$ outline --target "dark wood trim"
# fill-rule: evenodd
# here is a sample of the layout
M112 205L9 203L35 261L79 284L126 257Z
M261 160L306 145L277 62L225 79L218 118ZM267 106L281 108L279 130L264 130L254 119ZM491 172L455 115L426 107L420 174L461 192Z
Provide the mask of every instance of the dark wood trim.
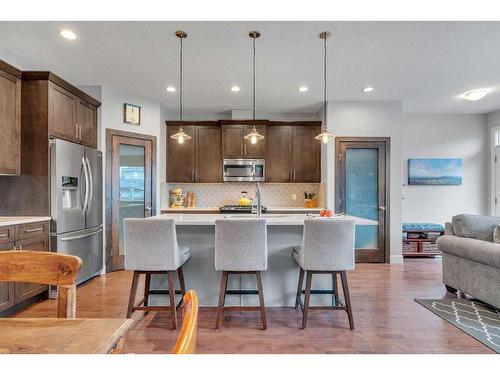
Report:
M2 70L14 76L19 79L23 78L22 77L22 71L9 64L3 60L0 59L0 70Z
M226 125L267 125L269 122L269 120L265 120L261 119L252 120L248 119L249 120L218 120L218 123L223 126Z
M152 136L138 133L124 131L112 129L106 129L106 166L105 173L106 177L105 200L105 214L106 250L106 269L108 273L113 268L112 261L112 216L113 210L112 203L113 199L112 192L112 180L113 176L112 172L113 164L112 151L113 136L124 137L134 139L151 141L151 194L152 196L151 209L152 207L151 216L156 215L156 205L157 165L156 136Z
M37 80L47 80L52 82L65 89L75 95L91 104L96 107L100 107L101 103L83 91L70 84L70 83L53 73L48 71L22 71L22 79L26 81Z
M170 121L165 121L165 125L168 126L177 126L177 127L181 124L184 126L215 126L219 125L218 121L172 121L168 120Z
M386 210L385 211L385 221L382 223L384 231L384 258L383 262L390 263L390 191L390 162L391 150L390 146L391 142L391 137L335 137L335 165L336 181L340 181L339 183L335 182L335 208L337 211L340 207L338 206L339 198L344 195L343 190L345 187L345 181L341 181L338 178L342 167L342 163L337 154L340 152L341 143L346 142L357 143L361 148L363 143L383 143L385 150L385 186L379 187L384 189L385 193L384 197ZM369 249L359 249L355 251L360 254L369 252ZM382 155L379 155L379 164L382 157Z
M297 126L321 126L322 122L320 121L269 121L267 125L270 126L282 126L286 125Z

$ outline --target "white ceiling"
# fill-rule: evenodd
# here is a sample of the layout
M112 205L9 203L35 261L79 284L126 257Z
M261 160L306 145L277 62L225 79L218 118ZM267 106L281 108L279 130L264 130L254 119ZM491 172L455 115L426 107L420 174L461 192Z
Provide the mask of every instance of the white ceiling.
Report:
M168 85L178 86L178 55L179 43L173 32L179 28L190 34L184 43L185 71L184 102L187 113L212 113L251 107L251 42L248 31L257 30L263 34L257 42L257 110L273 113L316 113L322 106L322 43L317 34L325 29L333 32L329 42L329 76L328 95L331 100L401 100L406 113L488 113L500 108L500 22L0 22L0 58L24 70L50 70L77 85L108 85L121 88L132 94L160 100L168 108L177 108L178 93L167 93L165 89ZM490 88L494 91L480 102L466 102L457 95L473 88ZM79 36L77 40L69 41L59 37L61 28L69 28ZM374 86L376 90L368 95L361 92L364 86ZM241 91L235 94L229 90L232 85L240 85ZM301 93L296 89L304 84L309 87L308 93Z

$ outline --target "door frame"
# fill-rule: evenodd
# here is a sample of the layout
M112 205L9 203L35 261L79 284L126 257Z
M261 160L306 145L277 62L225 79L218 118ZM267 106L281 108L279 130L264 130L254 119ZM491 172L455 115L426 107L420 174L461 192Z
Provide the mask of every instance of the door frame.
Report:
M346 183L344 178L343 182L338 178L341 176L342 162L340 155L340 148L342 142L370 143L377 142L385 144L385 183L381 186L379 181L379 189L384 188L385 208L385 212L383 224L384 230L383 246L384 250L383 252L384 258L380 263L390 263L390 146L391 142L390 137L335 137L335 207L336 211L340 209L339 204L339 199L342 193L341 185Z
M156 206L157 156L156 146L157 137L138 133L118 130L107 128L106 133L106 174L105 195L106 199L105 208L105 254L106 272L114 271L113 267L112 256L113 250L112 246L113 212L113 197L112 193L113 175L113 137L116 136L128 138L135 140L140 140L151 141L151 209L151 216L156 215Z

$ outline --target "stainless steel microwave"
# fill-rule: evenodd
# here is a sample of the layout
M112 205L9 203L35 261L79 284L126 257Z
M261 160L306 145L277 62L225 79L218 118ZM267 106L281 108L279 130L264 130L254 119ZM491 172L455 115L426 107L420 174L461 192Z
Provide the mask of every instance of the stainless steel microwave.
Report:
M265 159L223 159L223 182L265 182Z

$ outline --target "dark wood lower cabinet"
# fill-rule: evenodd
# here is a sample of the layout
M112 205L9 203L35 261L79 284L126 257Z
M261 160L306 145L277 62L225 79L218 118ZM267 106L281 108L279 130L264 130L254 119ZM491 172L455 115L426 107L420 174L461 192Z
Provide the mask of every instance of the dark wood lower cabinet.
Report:
M14 238L14 235L9 238L13 241L7 242L0 242L0 251L16 250L49 251L49 236L46 230L36 236L32 236L33 231L29 229L34 225L44 228L49 228L49 222L40 222L38 223L26 224L8 227L0 227L0 230L7 228L12 232L16 234L17 238ZM0 282L0 312L9 313L8 309L13 309L18 305L48 290L49 286L31 283L12 283Z
M36 284L32 283L15 283L15 303L19 303L39 294L42 293L48 289L47 285ZM17 241L15 243L16 248L20 250L27 250L44 252L49 251L49 242L48 237L36 237L23 240Z

